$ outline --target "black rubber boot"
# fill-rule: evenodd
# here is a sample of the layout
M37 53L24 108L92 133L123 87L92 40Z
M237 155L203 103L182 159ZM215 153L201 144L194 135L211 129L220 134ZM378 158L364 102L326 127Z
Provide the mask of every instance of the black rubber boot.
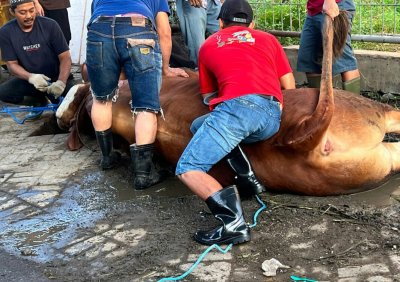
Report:
M100 148L102 154L102 158L100 164L101 168L104 170L110 169L114 167L119 164L121 157L120 153L118 152L113 151L113 139L112 132L111 128L104 131L95 131L98 144Z
M250 162L243 151L239 145L233 149L225 158L228 163L235 172L236 174L235 179L235 183L238 189L239 193L242 198L248 198L266 191L264 185L259 181L255 175Z
M134 144L130 146L130 150L134 177L134 189L138 190L142 190L154 185L164 180L169 174L166 170L160 169L157 167L153 161L154 151L154 144L138 145Z
M209 231L200 231L196 232L194 239L198 242L205 245L220 244L237 244L246 242L251 240L250 229L247 225L244 218L240 198L237 191L236 186L232 185L225 188L215 193L208 198L207 197L206 203L213 215L224 224Z

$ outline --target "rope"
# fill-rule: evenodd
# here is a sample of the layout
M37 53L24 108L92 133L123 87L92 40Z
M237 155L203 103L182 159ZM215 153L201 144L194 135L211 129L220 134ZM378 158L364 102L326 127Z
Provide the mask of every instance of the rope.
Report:
M207 254L209 252L214 248L218 249L221 253L225 254L226 253L232 248L233 244L229 244L225 249L222 249L219 245L215 244L209 246L200 256L196 261L186 272L179 276L175 277L171 277L163 278L156 282L175 281L180 280L184 278L191 273L194 269L203 259ZM252 228L257 225L257 218L258 216L266 207L265 203L260 199L258 195L256 195L256 198L261 207L256 211L253 217L253 224L248 227Z
M41 111L56 111L62 102L63 98L61 96L58 104L49 104L45 106L34 107L32 106L24 106L14 107L4 106L4 107L0 109L0 114L3 113L7 114L13 118L13 120L19 124L23 124L26 120L27 118L20 119L16 117L14 113L22 112Z

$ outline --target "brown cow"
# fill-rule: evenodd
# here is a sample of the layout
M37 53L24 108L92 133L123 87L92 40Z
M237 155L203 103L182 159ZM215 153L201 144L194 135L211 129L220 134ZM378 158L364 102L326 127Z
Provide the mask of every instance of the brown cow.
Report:
M400 143L383 143L384 134L388 132L400 132L400 112L391 107L345 91L334 90L332 86L332 21L327 17L326 23L328 27L324 45L323 71L320 90L304 88L284 91L284 107L280 131L271 139L250 145L242 145L251 162L258 177L271 191L323 196L350 193L364 190L374 187L391 174L400 170ZM192 72L190 78L164 78L160 97L165 116L165 121L160 116L157 138L157 146L160 153L170 162L175 164L192 136L189 130L191 122L197 117L208 112L207 106L203 106L198 84L198 76ZM121 136L131 144L134 140L133 126L129 104L130 96L127 84L121 87L118 100L113 107L113 133ZM223 163L218 163L210 173L225 186L231 184L234 176ZM69 126L70 117L65 119L63 113L57 113L60 126ZM89 93L89 85L79 88L77 96ZM90 110L90 98L84 105ZM69 140L77 140L72 133ZM76 141L69 144L76 146ZM74 107L68 107L68 112Z

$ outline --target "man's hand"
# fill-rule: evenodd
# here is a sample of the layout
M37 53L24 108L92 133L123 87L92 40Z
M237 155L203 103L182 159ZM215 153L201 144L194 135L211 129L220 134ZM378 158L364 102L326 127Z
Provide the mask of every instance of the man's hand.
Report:
M47 92L48 94L52 94L55 98L57 98L62 95L65 89L66 85L63 81L59 80L55 81L57 82L53 82L50 86L48 86Z
M168 68L168 70L163 73L164 76L171 77L178 77L176 76L183 77L189 77L189 76L186 72L186 71L180 68Z
M202 7L202 0L189 0L191 6L198 8Z
M31 74L29 77L28 82L33 85L36 89L42 92L46 92L47 89L50 81L51 79L48 77L42 74Z
M325 0L323 6L323 12L329 16L333 19L337 16L339 15L339 8L335 0Z

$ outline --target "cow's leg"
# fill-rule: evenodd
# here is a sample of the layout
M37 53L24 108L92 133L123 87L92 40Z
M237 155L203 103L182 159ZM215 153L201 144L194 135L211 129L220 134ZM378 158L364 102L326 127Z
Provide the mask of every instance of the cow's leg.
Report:
M392 132L400 133L400 111L397 111L393 110L385 113L385 121L386 131L387 133Z
M400 142L392 142L390 143L383 143L383 145L386 149L389 154L390 154L390 158L385 158L391 160L392 170L392 171L397 172L399 172L400 170Z
M383 145L386 149L390 156L392 171L396 172L400 172L400 143L398 142L383 142ZM385 117L385 122L386 132L389 133L393 132L396 133L400 133L400 111L397 111L394 110L386 112Z

